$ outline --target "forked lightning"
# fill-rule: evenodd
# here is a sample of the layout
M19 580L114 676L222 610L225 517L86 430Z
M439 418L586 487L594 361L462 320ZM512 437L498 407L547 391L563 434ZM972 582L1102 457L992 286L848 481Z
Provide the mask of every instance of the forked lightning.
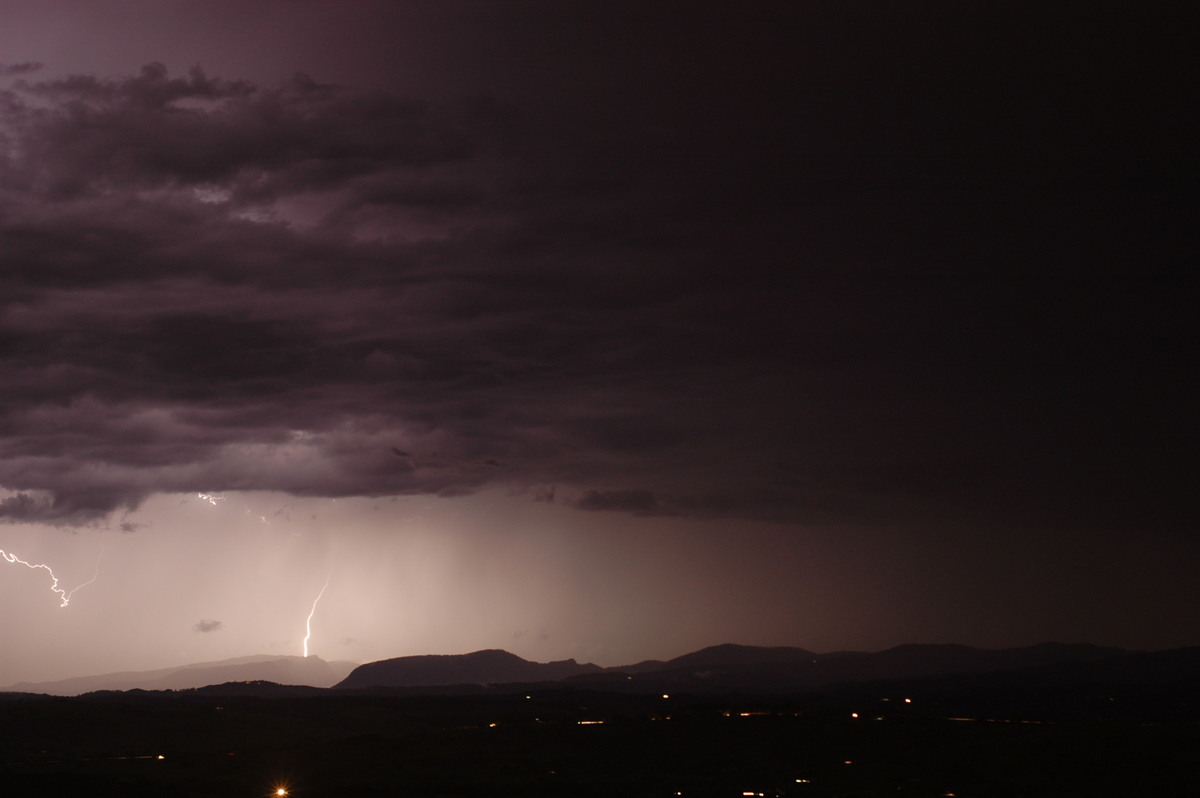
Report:
M20 564L32 569L39 569L44 570L50 575L52 582L50 587L51 591L58 595L61 600L60 606L65 607L69 605L71 597L80 589L93 583L99 576L99 560L97 566L96 572L91 579L68 591L59 586L59 579L48 565L40 563L31 563L7 551L0 549L0 557L12 564Z

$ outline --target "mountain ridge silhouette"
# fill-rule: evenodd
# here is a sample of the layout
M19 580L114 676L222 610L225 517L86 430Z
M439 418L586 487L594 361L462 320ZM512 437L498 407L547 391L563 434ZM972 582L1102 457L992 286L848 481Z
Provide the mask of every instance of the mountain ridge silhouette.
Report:
M459 654L432 654L397 657L367 663L327 662L314 656L259 655L145 671L127 671L44 682L21 682L0 692L66 696L100 692L213 690L244 693L281 694L281 688L366 692L383 691L456 693L510 692L528 687L553 687L640 693L669 692L715 693L720 692L771 693L805 692L856 683L954 678L970 675L1012 674L1012 678L1059 679L1070 677L1099 682L1185 682L1200 663L1200 647L1148 652L1088 644L1051 642L1016 648L984 649L954 644L906 644L876 652L837 651L823 654L797 647L765 647L727 643L707 647L667 660L647 660L624 666L606 667L569 659L540 663L498 648Z

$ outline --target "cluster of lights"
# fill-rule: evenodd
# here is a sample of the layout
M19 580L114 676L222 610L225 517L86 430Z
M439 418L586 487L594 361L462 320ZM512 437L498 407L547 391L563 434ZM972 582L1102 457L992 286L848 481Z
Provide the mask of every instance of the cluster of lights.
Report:
M850 712L850 719L858 719L861 715L857 712ZM912 704L912 698L904 698L903 701L906 704ZM884 720L883 715L878 715L874 716L874 720ZM884 698L880 700L887 703L892 699Z

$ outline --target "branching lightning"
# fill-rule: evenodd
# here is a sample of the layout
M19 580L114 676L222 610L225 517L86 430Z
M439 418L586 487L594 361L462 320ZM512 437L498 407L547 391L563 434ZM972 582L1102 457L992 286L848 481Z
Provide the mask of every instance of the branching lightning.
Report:
M38 569L45 570L49 575L52 581L50 587L51 591L59 596L61 600L60 607L67 607L74 593L96 581L99 575L99 565L100 561L98 558L95 572L92 578L68 591L59 586L60 580L49 566L43 563L31 563L7 551L0 549L0 557L12 564L20 564L32 569Z
M98 579L99 575L100 563L103 556L103 550L102 548L100 556L98 556L94 573L92 578L74 588L65 595L64 602L68 601L74 593L83 588L92 584Z
M324 593L330 584L331 573L327 578L321 590L315 599L306 620L306 634L303 640L303 657L309 657L309 640L311 636L311 622L317 606Z

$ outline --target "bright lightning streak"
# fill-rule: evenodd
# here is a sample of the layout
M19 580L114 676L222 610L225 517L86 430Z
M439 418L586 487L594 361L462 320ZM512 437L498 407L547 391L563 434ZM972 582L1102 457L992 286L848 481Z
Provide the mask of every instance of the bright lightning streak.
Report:
M39 569L44 570L50 575L52 582L50 587L51 591L58 595L61 600L60 607L67 607L73 594L82 588L95 582L99 575L99 559L98 559L95 573L90 580L68 591L59 586L60 580L48 565L41 563L30 563L11 553L0 548L0 557L12 564L20 564L32 569Z
M309 650L308 646L311 635L311 621L315 612L318 603L329 585L331 574L330 574L321 590L315 599L306 620L306 634L303 641L303 657L309 657Z

